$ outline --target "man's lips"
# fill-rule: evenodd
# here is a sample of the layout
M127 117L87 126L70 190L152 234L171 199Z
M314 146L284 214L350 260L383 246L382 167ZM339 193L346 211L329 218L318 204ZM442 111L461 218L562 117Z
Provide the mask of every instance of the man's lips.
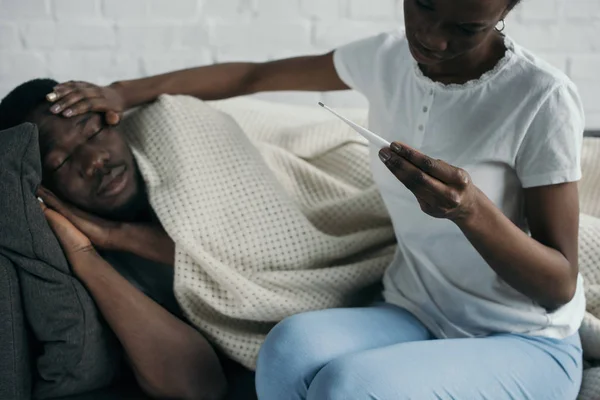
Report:
M117 167L112 168L108 174L104 175L98 187L97 191L97 195L104 197L108 197L116 195L120 193L125 187L127 182L126 169L125 164Z

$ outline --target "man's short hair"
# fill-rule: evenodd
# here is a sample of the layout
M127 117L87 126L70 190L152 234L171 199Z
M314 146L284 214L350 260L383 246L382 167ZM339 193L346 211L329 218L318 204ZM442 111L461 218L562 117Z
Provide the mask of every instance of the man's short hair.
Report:
M11 91L0 103L0 131L16 126L26 121L30 113L43 102L46 101L46 95L52 92L54 87L59 83L54 80L45 78L31 80L20 85Z

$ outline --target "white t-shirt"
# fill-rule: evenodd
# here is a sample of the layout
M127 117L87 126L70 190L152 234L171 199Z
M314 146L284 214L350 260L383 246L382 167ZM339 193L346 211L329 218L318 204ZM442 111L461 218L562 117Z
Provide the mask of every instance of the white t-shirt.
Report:
M563 74L506 38L506 56L494 68L479 79L460 85L443 85L425 77L411 55L403 31L397 31L365 39L339 48L333 56L337 72L346 84L364 94L370 102L369 128L387 140L403 142L434 158L438 158L469 172L473 181L518 227L528 232L524 209L523 188L571 182L580 180L580 155L584 126L583 110L575 85ZM511 287L496 274L452 221L430 217L422 212L413 194L398 181L378 158L378 149L371 148L371 167L393 221L398 243L397 253L384 278L385 300L409 310L439 338L479 337L498 332L518 333L563 338L578 331L585 311L583 280L579 276L576 294L570 303L551 313Z

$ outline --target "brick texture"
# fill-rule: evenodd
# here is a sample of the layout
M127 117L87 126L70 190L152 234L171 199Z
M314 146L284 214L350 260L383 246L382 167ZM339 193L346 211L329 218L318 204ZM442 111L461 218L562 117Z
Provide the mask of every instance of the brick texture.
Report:
M163 72L168 70L225 61L261 61L284 57L325 52L347 42L403 25L403 0L0 0L0 97L24 80L43 75L60 79L85 79L99 83ZM518 42L565 72L578 84L585 105L588 128L600 129L600 35L600 0L524 0L507 19L505 32ZM295 103L309 103L321 98L334 106L365 106L365 99L355 93L277 93L261 95L262 98Z

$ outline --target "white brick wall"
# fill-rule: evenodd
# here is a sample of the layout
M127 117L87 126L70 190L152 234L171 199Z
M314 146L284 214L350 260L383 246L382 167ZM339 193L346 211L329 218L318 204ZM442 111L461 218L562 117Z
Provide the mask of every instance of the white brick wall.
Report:
M225 61L246 60L258 61L301 54L325 52L343 43L395 27L403 23L402 0L0 0L0 98L21 81L40 76L51 76L58 80L85 79L100 83L158 73L172 69ZM524 0L507 21L507 32L515 39L567 73L578 85L584 101L589 128L600 129L600 0ZM363 97L353 93L306 94L299 93L260 94L262 98L305 103L325 99L334 105L365 105Z

